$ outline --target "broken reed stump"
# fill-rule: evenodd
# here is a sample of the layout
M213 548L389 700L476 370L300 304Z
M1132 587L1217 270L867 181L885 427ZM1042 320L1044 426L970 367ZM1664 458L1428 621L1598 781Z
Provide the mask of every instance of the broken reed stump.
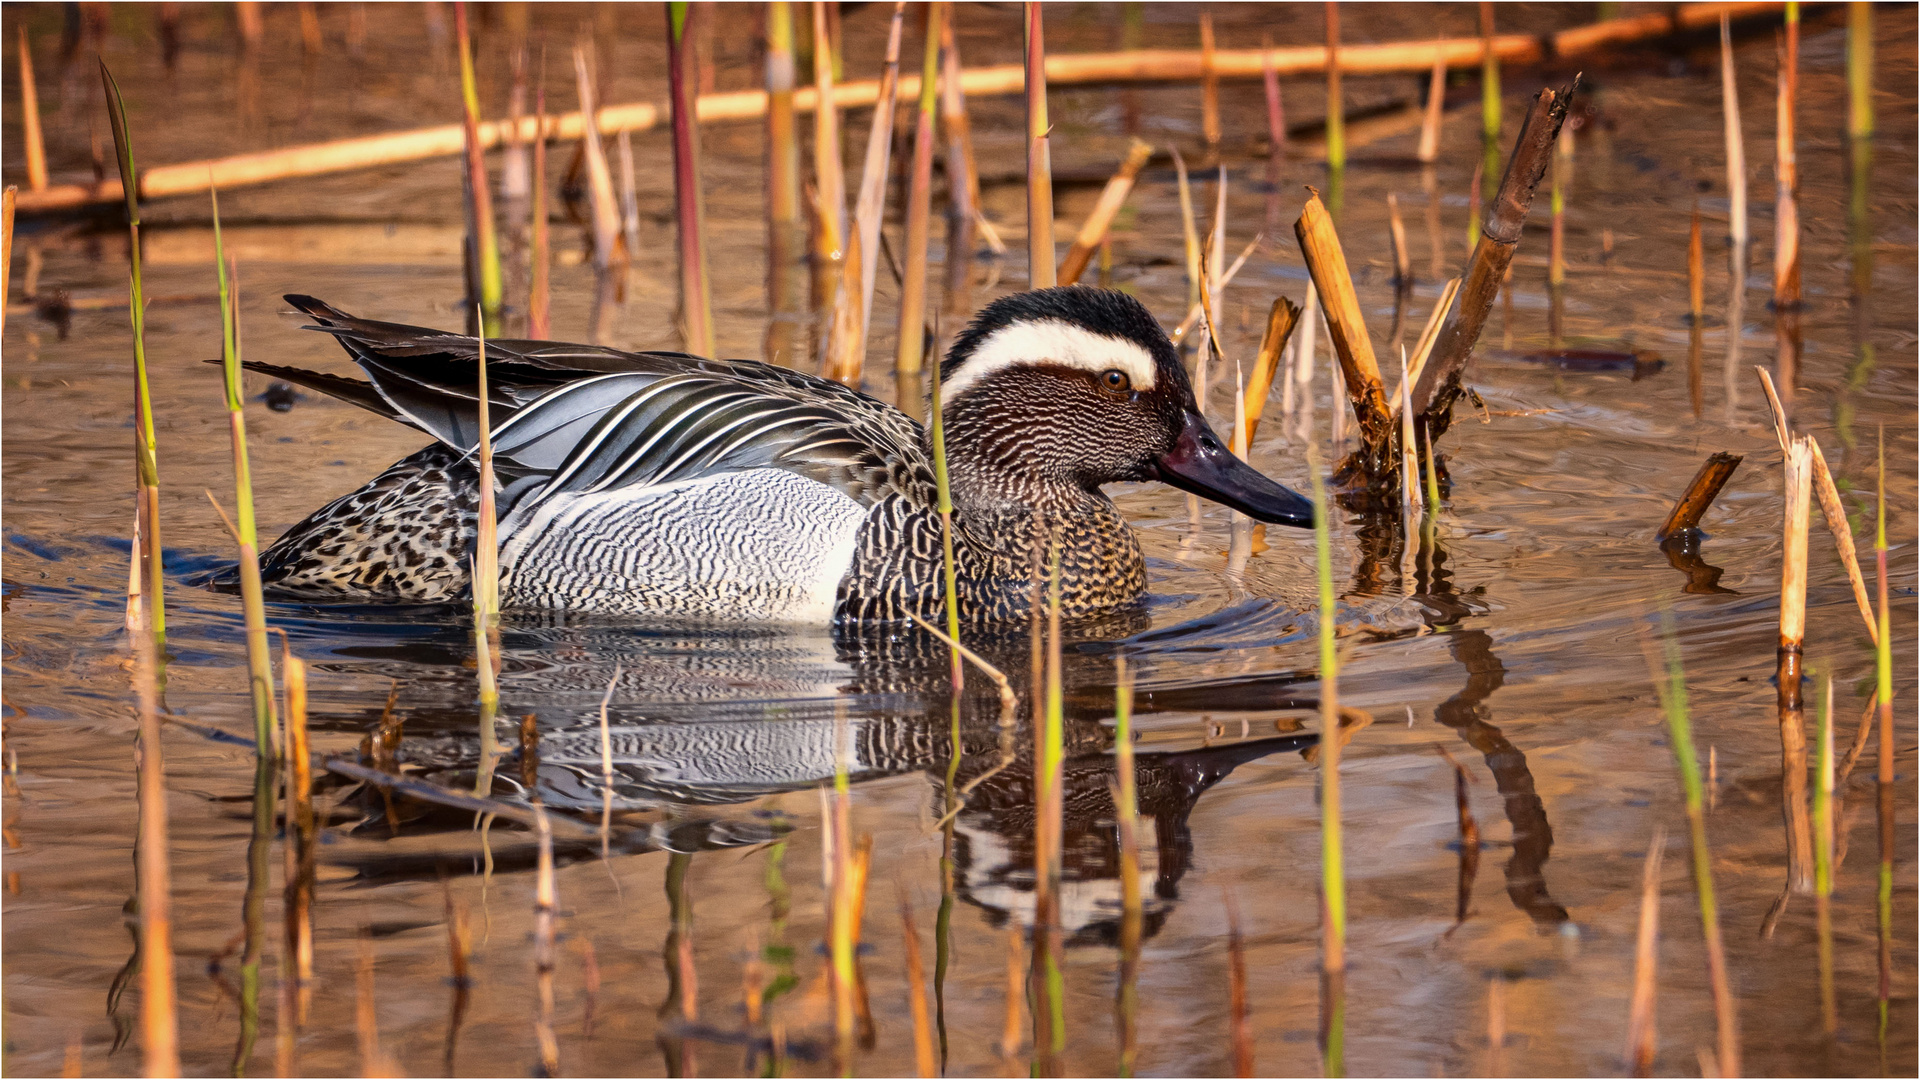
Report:
M1697 473L1656 534L1656 539L1663 541L1683 532L1696 530L1699 522L1742 460L1742 456L1724 452L1718 452L1710 456Z
M1807 747L1801 687L1807 577L1808 532L1812 483L1811 441L1803 436L1794 440L1786 457L1785 503L1779 633L1776 668L1778 711L1782 751L1782 798L1787 837L1788 888L1803 895L1814 892L1812 830L1808 807Z
M1301 309L1285 296L1276 298L1270 309L1267 326L1252 370L1248 375L1243 398L1244 404L1230 445L1244 457L1257 429L1282 356L1294 330L1300 323ZM1244 420L1244 436L1240 431Z
M1343 251L1331 219L1316 190L1309 188L1310 196L1294 227L1299 246L1321 300L1351 407L1358 423L1361 445L1349 463L1356 461L1370 488L1377 479L1397 476L1391 445L1393 426L1377 361ZM1341 473L1351 472L1350 464L1343 463Z
M1561 128L1579 81L1579 77L1562 90L1542 89L1533 100L1521 128L1497 194L1488 209L1457 306L1442 331L1433 356L1415 384L1411 398L1420 425L1435 442L1449 428L1452 408L1464 393L1461 378L1506 275L1537 188L1549 164Z

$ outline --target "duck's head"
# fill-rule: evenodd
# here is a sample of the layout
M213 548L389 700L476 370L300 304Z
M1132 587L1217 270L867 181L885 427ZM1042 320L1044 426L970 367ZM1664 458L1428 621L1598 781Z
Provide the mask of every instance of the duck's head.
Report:
M1045 489L1062 486L1089 492L1106 483L1158 480L1269 523L1312 527L1312 503L1249 467L1231 453L1198 411L1189 379L1168 336L1145 307L1127 294L1083 286L1068 286L1013 294L989 304L955 341L940 369L946 448L960 498L963 485L1018 501L1036 502Z

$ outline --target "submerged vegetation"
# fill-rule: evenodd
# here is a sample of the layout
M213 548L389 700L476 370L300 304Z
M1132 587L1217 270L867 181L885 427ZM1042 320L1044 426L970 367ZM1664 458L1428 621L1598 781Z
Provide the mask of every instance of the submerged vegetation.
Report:
M1047 21L1066 14L1022 4L1018 63L964 68L957 47L974 12L946 2L862 14L857 49L837 3L667 4L663 104L605 104L602 29L581 26L563 78L580 111L550 115L547 43L522 6L434 23L460 123L229 159L136 170L132 137L163 120L157 102L127 102L101 61L105 113L124 197L131 316L135 519L128 551L124 626L138 740L134 953L109 999L138 971L140 1018L132 1038L147 1075L215 1067L182 1049L163 725L253 754L239 952L238 1040L229 1064L235 1075L257 1072L256 1038L273 1030L273 1067L281 1075L341 1066L331 1038L350 1031L362 1070L396 1067L376 1025L386 936L402 929L325 919L333 836L465 837L466 847L393 851L344 876L437 881L453 968L442 1068L451 1073L468 1010L502 970L469 971L475 945L466 899L456 900L450 876L478 878L479 948L512 959L533 981L512 1013L532 1036L532 1058L477 1056L461 1064L490 1072L603 1068L593 1025L604 984L595 944L570 926L604 875L623 910L639 911L664 933L648 1021L674 1074L904 1071L920 1076L979 1068L994 1056L1014 1075L1125 1074L1168 1066L1155 1034L1192 1010L1225 1033L1213 1055L1239 1076L1261 1063L1262 1033L1306 1024L1288 1016L1305 996L1274 988L1306 971L1317 976L1314 1040L1324 1075L1384 1069L1372 1056L1388 1038L1350 976L1367 972L1383 944L1351 875L1381 872L1371 854L1391 813L1346 747L1394 726L1378 671L1341 683L1355 650L1415 638L1444 637L1470 684L1434 712L1486 758L1509 819L1513 905L1567 942L1572 958L1582 930L1547 892L1541 868L1552 842L1540 786L1482 704L1506 671L1469 620L1487 603L1456 587L1474 457L1503 451L1469 434L1441 441L1478 409L1484 417L1526 417L1471 386L1488 363L1551 365L1558 372L1641 372L1640 351L1566 333L1566 297L1602 271L1571 224L1575 127L1594 115L1579 65L1645 44L1687 43L1709 52L1723 90L1726 210L1691 211L1684 291L1668 313L1690 333L1689 414L1699 421L1703 340L1724 333L1731 417L1749 243L1734 21L1782 27L1774 110L1774 363L1740 417L1781 450L1774 710L1783 827L1762 852L1743 837L1741 865L1764 863L1782 886L1764 923L1771 937L1797 894L1813 897L1821 1053L1865 1036L1844 877L1852 766L1876 738L1875 1034L1882 1057L1914 1046L1894 1031L1912 976L1896 906L1902 874L1884 445L1877 466L1875 595L1870 595L1849 516L1864 513L1850 426L1839 469L1805 431L1805 287L1796 125L1804 32L1797 5L1687 5L1540 35L1496 33L1494 6L1479 6L1476 35L1359 44L1357 7L1325 5L1323 44L1221 47L1227 28L1193 17L1199 48L1050 54ZM693 745L645 758L654 727L671 723L617 707L672 664L653 664L596 681L597 723L515 714L514 677L566 664L514 663L516 634L629 657L598 628L529 624L501 611L497 500L517 493L494 475L488 338L547 337L555 322L554 269L577 250L593 275L594 343L613 342L614 311L659 287L639 246L671 231L677 346L715 356L743 304L729 279L764 280L765 360L878 393L890 377L900 409L925 420L941 529L943 625L848 637L832 661L870 675L874 698L892 696L899 732L853 692L796 719L749 677L702 674L687 727L728 728L724 752ZM363 715L337 698L309 696L308 677L329 680L349 654L301 660L326 648L318 619L264 599L244 380L239 269L216 189L460 154L464 304L476 341L478 533L457 651L458 697L441 715L387 705ZM1176 190L1180 247L1138 252L1184 275L1186 319L1173 332L1200 410L1231 400L1229 453L1249 461L1283 444L1313 490L1312 591L1278 602L1291 622L1262 646L1314 645L1279 675L1239 656L1254 649L1205 645L1215 665L1198 689L1158 679L1129 656L1154 656L1148 618L1080 627L1062 616L1063 523L1046 521L1031 543L1030 620L963 641L940 359L976 295L1021 282L1034 290L1097 275L1103 285L1130 248L1145 248L1142 189ZM1694 630L1653 584L1637 593L1653 694L1625 677L1606 690L1635 728L1642 768L1669 753L1678 779L1637 798L1652 826L1599 889L1611 890L1637 921L1629 995L1606 1039L1621 1071L1699 1070L1724 1077L1773 1064L1739 1017L1769 988L1742 984L1753 888L1734 903L1710 841L1718 758L1734 736L1697 720L1685 661ZM234 517L208 492L236 548L251 737L189 719L169 706L158 431L200 420L157 386L183 375L148 362L142 201L207 190L219 310L218 352L233 478ZM1219 921L1202 960L1145 946L1163 928L1192 862L1194 802L1238 765L1297 749L1312 772L1317 838L1269 855L1273 876L1312 878L1317 905L1308 916L1281 911L1266 883L1222 885ZM706 193L741 182L703 152L702 130L723 121L763 120L765 276L727 263ZM1687 578L1684 594L1729 593L1701 553L1702 523L1743 458L1709 457L1663 524L1633 523ZM1872 259L1865 172L1873 161L1873 9L1844 15L1856 258ZM917 829L939 872L932 881L895 877L903 862L861 784L920 770L934 786ZM1472 772L1442 747L1457 827L1458 884L1434 922L1439 952L1471 923L1482 847ZM1364 170L1418 168L1434 247L1432 280L1417 280L1400 209L1412 184L1381 201L1389 227L1368 232L1354 180ZM1257 608L1249 565L1270 548L1263 528L1233 514L1229 550L1208 552L1197 502L1164 562L1219 558L1239 607L1224 622ZM1471 190L1442 196L1436 176L1451 79L1478 84L1480 156ZM765 914L695 916L721 847L764 846ZM52 184L22 29L28 214L102 202L109 183ZM1056 152L1083 128L1086 94L1109 94L1135 112L1123 157L1056 173ZM1815 619L1832 576L1810 561L1812 507L1820 507L1868 648ZM1684 828L1700 933L1660 918L1665 830ZM816 950L789 917L796 908L783 861L791 835L820 847ZM1452 1071L1509 1065L1509 984L1530 977L1517 967L1474 974L1487 983L1486 1057ZM1520 275L1541 277L1550 298L1549 349L1517 354L1513 298ZM763 18L764 64L745 91L715 51L729 33L716 22ZM1268 198L1265 225L1228 266L1230 183ZM1140 101L1193 96L1201 143L1140 123ZM1328 109L1308 132L1288 127L1280 80L1323 81ZM956 899L985 908L1008 954L956 947ZM665 860L665 898L623 892L616 863L647 853ZM488 70L502 37L518 59L512 116L488 120L487 91L503 78ZM1724 231L1731 250L1728 311L1710 312L1705 248ZM1399 110L1349 106L1385 71L1426 93ZM1872 662L1866 712L1849 750L1834 700ZM1263 131L1234 131L1221 97L1258 79ZM1004 1004L999 1031L949 1023L963 994ZM850 207L845 126L855 109L872 109ZM1538 257L1526 231L1537 189L1550 174L1550 244ZM1454 239L1466 207L1472 244L1457 277L1444 277L1443 229ZM343 949L355 950L353 1018L315 991L339 992ZM638 630L695 657L726 635ZM1516 132L1503 126L1510 87L1565 77L1529 97ZM872 887L891 888L900 923L864 919ZM299 5L304 49L328 48L313 5ZM937 892L930 974L915 913ZM758 815L722 819L689 808L762 800ZM1171 719L1197 714L1204 737L1177 750ZM1410 164L1369 149L1417 131ZM715 983L712 957L736 955L740 987ZM792 729L806 745L792 768L772 743ZM1802 689L1820 672L1812 753ZM1257 447L1262 416L1277 382L1284 403ZM1265 138L1265 161L1234 161L1235 147ZM1865 307L1872 268L1855 269L1852 302ZM3 212L9 272L14 244L14 187ZM630 134L663 127L662 144L634 151ZM525 114L526 67L537 66L536 106ZM277 689L268 616L283 633ZM888 371L876 327L897 326ZM271 896L273 844L282 847L280 896ZM974 137L992 134L996 158L976 159ZM1391 333L1374 292L1391 283ZM1644 610L1664 611L1656 644Z

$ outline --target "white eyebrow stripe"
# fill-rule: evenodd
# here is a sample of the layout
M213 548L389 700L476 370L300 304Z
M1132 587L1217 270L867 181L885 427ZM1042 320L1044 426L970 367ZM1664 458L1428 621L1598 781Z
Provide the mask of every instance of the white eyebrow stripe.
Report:
M941 388L943 401L953 402L984 378L1011 367L1047 363L1097 374L1113 368L1126 372L1134 390L1151 390L1156 383L1157 367L1151 354L1137 342L1099 334L1056 319L1013 324L995 331L984 340Z

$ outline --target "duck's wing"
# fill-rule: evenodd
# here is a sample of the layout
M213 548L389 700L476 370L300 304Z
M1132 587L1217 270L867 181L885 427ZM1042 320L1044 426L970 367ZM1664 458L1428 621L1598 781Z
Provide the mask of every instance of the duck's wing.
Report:
M675 352L631 352L579 344L489 338L485 346L494 453L525 480L516 504L523 509L554 495L662 484L749 468L783 468L833 486L864 505L894 491L931 499L932 474L921 448L919 425L898 410L836 382L755 361L706 359ZM314 320L312 328L333 335L368 375L371 383L249 362L248 368L300 383L417 427L463 453L477 447L479 342L467 335L357 318L310 296L290 295L284 299Z

